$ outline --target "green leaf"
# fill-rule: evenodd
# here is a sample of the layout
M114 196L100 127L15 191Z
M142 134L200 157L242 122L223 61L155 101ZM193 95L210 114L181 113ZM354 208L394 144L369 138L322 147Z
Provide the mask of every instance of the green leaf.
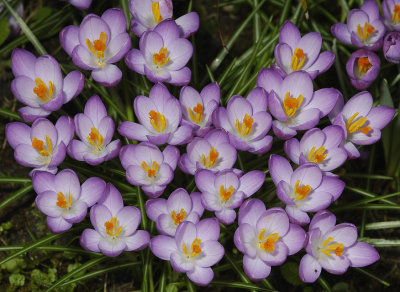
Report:
M285 280L294 286L302 285L303 283L299 277L298 271L299 269L298 264L297 264L293 262L287 262L281 266L280 269L281 273Z
M400 221L388 221L384 222L379 222L369 223L365 225L365 230L376 230L381 229L396 228L400 228Z
M27 185L20 189L10 196L5 200L0 203L0 210L2 209L11 203L17 200L34 189L31 183L27 184Z
M165 291L168 292L178 292L178 287L174 284L168 284L166 287Z
M52 9L49 7L40 7L33 16L32 19L34 23L43 21L44 20L49 17L52 13Z
M16 287L20 287L24 286L25 282L25 276L20 274L13 274L9 276L9 281L11 285Z
M0 20L0 45L7 39L10 33L9 25L9 21L8 17L4 17L4 18Z
M332 291L335 292L345 292L349 291L349 284L348 284L344 282L338 282L340 283L336 283L332 288Z

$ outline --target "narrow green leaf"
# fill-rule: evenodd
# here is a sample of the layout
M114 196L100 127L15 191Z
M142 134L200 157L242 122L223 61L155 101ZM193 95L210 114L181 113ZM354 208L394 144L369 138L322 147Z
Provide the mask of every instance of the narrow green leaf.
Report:
M13 119L19 121L23 121L18 114L12 111L6 109L0 108L0 115L4 117Z
M396 228L400 228L400 221L387 221L383 222L375 222L366 224L365 227L366 230L376 230L383 229Z
M0 210L4 208L11 203L17 200L34 189L31 183L30 183L28 184L14 193L6 199L0 203Z
M355 187L346 186L345 188L353 192L364 196L367 197L371 198L380 197L380 196L371 192L369 192L365 190ZM383 199L382 198L382 202L386 203L386 204L395 206L397 204L389 200Z
M260 291L275 291L267 288L261 287L260 287L254 284L250 283L233 282L219 281L213 281L209 284L212 285L226 287L234 288L251 290Z
M366 275L371 278L384 285L385 286L389 287L390 285L391 284L387 282L383 280L382 280L373 274L368 272L363 269L359 268L354 268L354 269L363 274Z
M197 289L196 289L194 285L190 280L189 278L186 279L187 287L189 292L196 292Z
M81 248L74 248L66 246L53 245L50 245L46 246L39 246L34 249L35 250L51 251L58 252L67 252L85 254L93 256L99 256L103 255L101 253L97 253L85 250ZM7 246L0 246L0 251L10 251L21 250L25 247L22 245L9 245Z
M360 240L370 244L377 247L399 247L400 245L400 239L393 239L375 238L368 238L360 237Z
M321 277L318 278L318 282L321 286L321 287L325 289L326 291L331 292L332 290L330 286L326 280L325 280Z
M342 175L339 176L344 177L359 178L368 179L385 180L393 180L394 178L390 176L381 175L377 174L364 174L350 173L346 173Z
M29 178L10 177L0 177L0 183L21 183L23 184L31 182L31 179Z
M251 284L251 282L248 277L244 274L243 270L239 268L239 267L232 258L226 251L224 256L228 262L235 271L239 276L242 282L246 283L247 284Z
M281 25L283 24L285 20L287 20L288 17L287 17L291 7L291 0L286 0L284 5L283 10L280 16L279 25L279 26L283 26Z
M10 33L9 24L9 22L8 17L4 17L4 18L0 20L0 45L4 43L4 42L8 37Z

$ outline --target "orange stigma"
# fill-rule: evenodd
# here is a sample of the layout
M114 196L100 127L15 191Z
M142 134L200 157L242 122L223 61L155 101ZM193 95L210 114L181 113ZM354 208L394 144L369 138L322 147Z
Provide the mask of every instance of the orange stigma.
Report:
M157 173L159 168L159 163L158 165L157 161L153 161L151 169L145 161L142 161L141 165L143 169L147 172L149 178L151 178L155 177Z
M399 23L400 21L400 5L398 4L394 6L394 8L392 18L395 23Z
M153 2L152 3L152 11L154 20L157 24L161 22L163 20L161 15L159 7L159 3L155 1Z
M102 147L103 143L103 138L102 136L95 127L91 127L91 133L90 131L88 138L87 136L88 141L91 145L95 147L95 148L92 152L96 154L97 154L101 151L100 147Z
M72 202L72 196L73 195L69 194L68 201L67 203L67 200L65 196L62 192L58 192L60 193L57 193L57 201L56 205L61 208L65 209L71 206Z
M301 200L305 199L311 190L311 186L309 185L300 185L300 180L297 180L296 184L295 185L294 191L294 195L297 200Z
M346 124L346 128L348 133L351 134L357 131L360 131L366 135L369 135L369 132L373 129L369 126L362 126L367 122L367 118L366 117L362 117L354 121L357 116L360 113L356 112L358 113L353 114L353 116L348 120Z
M161 49L160 47L159 53L154 53L153 56L153 61L154 65L162 67L163 66L167 63L168 63L170 59L169 57L167 58L168 51L166 47L162 47Z
M220 187L220 196L223 203L227 202L233 194L234 193L234 189L232 185L227 189L222 185Z
M122 230L122 226L121 226L118 228L117 229L118 225L117 219L116 217L112 217L110 220L105 222L104 225L106 228L106 233L114 239L119 236Z
M258 236L258 247L265 251L270 252L272 252L275 248L275 243L280 237L278 233L273 233L266 237L265 236L265 228L261 230Z
M208 157L206 158L204 154L202 154L202 160L203 166L208 168L214 166L217 161L219 154L214 147L211 147Z
M39 140L35 137L32 138L32 147L39 152L40 155L45 157L49 157L52 152L52 144L50 139L48 135L46 135L46 146L44 146L44 142L41 140Z
M183 251L186 256L191 258L196 257L201 253L202 249L200 248L201 242L202 241L198 238L195 238L192 243L191 245L190 252L188 250L184 242L183 245Z
M171 213L171 217L173 221L176 226L180 224L180 223L184 221L186 214L185 209L184 211L183 207L177 215L173 209Z
M336 243L330 244L329 243L335 239L332 237L327 238L322 244L322 248L321 251L326 255L330 257L332 256L332 253L339 257L341 256L344 250L344 244L340 243Z
M371 26L369 22L365 22L364 27L363 25L362 29L360 24L357 25L357 33L361 41L365 41L372 35L375 30L376 29L372 26Z
M97 65L99 66L103 66L105 65L105 61L103 60L104 56L104 53L106 49L106 44L107 36L105 32L101 32L100 35L99 39L94 41L93 43L88 39L86 39L86 42L87 46L92 53L98 58Z
M36 86L33 90L36 95L43 101L47 102L48 101L52 98L54 90L53 84L52 81L49 81L49 86L48 88L44 82L43 82L41 78L36 78L35 81Z
M293 116L301 105L303 101L304 97L300 94L298 97L298 98L291 97L290 92L287 92L285 95L284 102L284 106L283 106L285 114L286 114L288 118Z
M308 160L311 162L318 163L322 162L327 156L327 154L324 154L326 150L324 146L319 147L316 151L316 147L314 146L310 151L308 156Z
M190 108L188 108L188 111L189 115L193 122L197 124L201 122L203 118L203 106L201 103L197 103L197 104L194 108L193 106L193 110Z
M243 136L249 135L252 129L252 127L254 120L247 114L245 114L242 124L240 126L240 123L238 119L236 119L236 128L239 134L240 134Z
M164 132L164 131L166 127L166 121L165 116L159 113L160 112L154 112L156 111L152 110L149 112L149 116L150 122L154 129L158 132Z
M293 71L297 71L301 69L303 66L306 60L306 56L304 54L302 49L298 48L296 48L293 54L291 62L291 67Z
M370 62L368 57L360 57L358 60L358 73L364 75L367 73L372 66L372 64Z

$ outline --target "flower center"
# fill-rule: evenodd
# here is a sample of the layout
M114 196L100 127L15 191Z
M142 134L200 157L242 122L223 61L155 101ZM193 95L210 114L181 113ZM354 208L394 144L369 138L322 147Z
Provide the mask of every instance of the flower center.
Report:
M362 28L360 24L357 25L357 33L361 41L365 41L372 35L375 30L376 29L372 26L371 26L369 22L365 22L364 26Z
M368 135L371 130L372 130L370 126L362 126L367 122L367 118L366 117L362 117L358 119L355 122L354 120L357 116L359 113L357 112L348 120L346 124L346 128L348 133L351 134L357 131L360 131L366 135Z
M101 32L98 40L96 40L92 43L89 39L86 39L86 42L87 46L92 53L98 58L97 63L98 66L103 66L105 65L104 56L104 52L106 49L106 44L107 36L105 32Z
M173 221L176 226L180 224L180 223L184 221L186 214L185 210L182 208L178 214L176 214L175 210L172 210L171 215L171 217Z
M186 256L192 258L197 257L201 252L202 251L200 247L201 243L201 241L199 238L195 238L192 243L191 245L190 252L188 250L184 242L183 245L183 251Z
M284 110L287 117L291 117L296 113L298 109L301 105L303 101L304 96L300 94L298 97L298 98L291 97L290 92L288 92L285 94L284 103Z
M57 201L56 205L61 208L65 209L71 206L72 202L72 196L73 195L69 194L68 201L67 203L67 200L65 196L62 192L58 192L57 195Z
M152 4L152 11L154 19L154 20L156 23L160 23L163 20L161 15L159 7L159 3L155 1Z
M98 132L97 128L93 127L91 127L91 131L87 137L88 141L91 145L95 147L95 148L92 152L96 154L97 154L102 150L101 148L103 144L103 138L101 134L99 133Z
M223 203L224 201L224 203L228 201L234 192L234 189L232 185L227 189L222 185L220 187L220 196Z
M52 152L52 144L50 139L48 135L46 135L46 146L44 146L44 142L41 140L39 140L35 137L32 138L32 147L39 152L40 155L46 157L50 156L50 155Z
M163 66L167 63L168 63L170 59L169 57L167 58L168 51L166 47L162 47L161 49L160 47L159 53L154 53L153 56L153 63L157 66Z
M49 86L48 88L44 82L43 82L41 78L36 78L35 81L36 86L33 90L36 95L42 100L47 102L48 101L51 99L54 91L54 89L52 81L49 81Z
M395 5L394 8L392 18L395 23L399 23L400 21L400 5Z
M308 159L310 162L319 163L323 161L327 156L327 154L324 154L326 150L324 146L320 146L316 151L316 146L315 146L310 150L309 154Z
M306 58L306 57L304 54L302 49L300 48L296 48L293 54L291 62L291 67L293 71L297 71L301 69L305 62Z
M122 226L121 226L118 228L117 229L118 225L117 219L116 217L112 217L110 220L105 222L104 225L106 228L106 233L110 236L114 238L119 236L122 230Z
M189 115L193 122L197 124L201 122L203 118L203 106L201 103L197 103L197 104L194 108L193 106L193 110L190 108L188 108L188 111Z
M330 257L332 253L336 253L334 254L339 257L342 253L344 250L344 246L342 243L338 243L328 244L335 239L332 238L334 237L329 237L329 238L325 240L322 244L322 248L321 251L326 255Z
M365 75L369 70L372 66L372 64L370 62L368 57L362 57L358 58L358 72L361 77Z
M155 177L157 173L159 168L159 163L158 165L157 161L153 161L151 169L145 161L142 161L141 164L142 168L147 172L149 178Z
M211 147L210 151L207 158L206 158L204 154L202 154L202 162L204 167L210 167L214 166L217 161L219 154L214 147Z
M265 228L261 230L258 237L258 247L264 250L265 251L272 252L275 248L275 242L280 238L278 233L273 233L266 237L265 234Z
M254 121L248 114L245 114L242 124L241 125L238 119L236 119L236 128L240 135L241 134L243 136L249 135L252 129L252 125Z
M149 112L149 116L150 122L154 129L158 132L164 132L164 131L166 127L166 121L165 116L160 114L159 112L154 112L156 111L152 110Z
M296 184L295 185L294 191L294 195L297 200L301 200L305 199L310 192L311 190L311 186L309 185L300 185L300 180L297 180Z

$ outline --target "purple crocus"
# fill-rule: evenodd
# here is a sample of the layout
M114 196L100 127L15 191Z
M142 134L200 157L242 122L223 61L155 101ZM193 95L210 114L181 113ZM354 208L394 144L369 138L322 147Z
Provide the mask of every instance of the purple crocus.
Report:
M68 0L69 3L75 7L81 10L87 10L90 6L92 2L92 0Z
M173 14L173 5L171 0L129 0L129 9L132 15L131 24L130 24L132 32L140 38L144 32L151 30L161 22L166 19L172 18ZM182 37L186 38L197 31L199 27L199 15L195 12L191 12L184 15L175 20L175 21L179 28Z
M62 106L76 96L82 91L84 84L84 75L78 71L72 71L63 79L60 67L57 61L51 55L43 55L37 58L31 53L22 49L14 49L11 58L11 65L15 78L11 84L11 89L16 98L26 106L19 109L19 113L23 120L27 122L33 122L35 119L48 116L53 111L59 110Z
M150 197L157 197L161 195L168 184L172 181L179 157L179 151L176 147L168 145L162 152L158 149L158 147L150 143L144 142L137 145L128 145L121 148L120 155L121 164L126 171L126 178L131 185L141 186L142 190Z
M149 244L150 236L148 232L144 230L137 230L141 220L141 213L138 208L131 206L124 206L121 195L117 189L111 184L107 184L103 199L97 204L90 209L90 219L94 229L85 229L82 234L80 240L81 246L90 251L100 252L110 257L116 257L124 251L134 251L143 249Z
M213 127L211 118L213 113L218 106L220 101L220 88L216 81L204 87L200 93L192 87L188 86L183 87L181 90L179 99L182 107L183 117L182 124L187 125L193 128L195 134L200 137L204 137Z
M182 119L182 111L179 101L172 96L164 84L156 83L149 92L149 97L143 96L137 96L134 101L134 110L140 124L128 121L121 123L118 128L118 132L123 136L133 140L146 141L159 145L167 143L171 145L179 145L187 143L192 138L192 128L187 125L179 126Z
M252 90L246 98L236 95L230 98L226 109L222 107L218 108L214 114L213 121L216 127L222 128L228 132L230 142L236 149L250 152L256 154L261 154L265 153L271 148L273 139L272 136L266 135L269 131L271 127L272 119L270 115L266 112L267 108L267 95L264 89L260 87L257 87Z
M291 222L301 225L305 225L309 223L310 219L306 212L316 212L326 208L341 195L345 185L344 182L333 176L324 176L323 173L315 163L307 163L303 164L294 171L287 160L281 156L277 155L271 155L269 161L269 170L273 181L277 188L276 192L279 199L286 204L286 210Z
M172 20L165 20L160 23L151 31L145 32L141 37L139 44L140 50L132 49L126 56L125 61L129 68L138 73L146 76L151 82L166 82L178 86L187 85L191 79L191 72L189 68L185 67L187 63L192 56L193 50L193 46L187 39L180 37L180 33L178 25Z
M351 83L356 89L361 90L368 88L377 77L379 73L381 63L379 58L376 54L371 51L363 49L360 49L351 54L349 59L346 64L346 70L349 77Z
M244 202L239 210L239 225L234 235L234 241L237 248L244 254L243 261L244 270L247 276L254 281L257 281L266 278L270 274L271 266L282 265L288 256L296 253L305 246L306 234L302 228L295 224L291 224L287 215L283 209L277 207L266 210L264 203L258 199L251 199Z
M400 62L400 32L390 32L385 36L383 46L383 50L384 56L388 61L392 63L399 64Z
M301 70L306 71L313 80L318 75L328 70L332 65L335 59L335 56L333 52L327 51L320 53L322 42L322 38L319 32L310 32L302 37L297 27L292 22L288 20L283 25L279 35L279 43L275 48L274 55L277 63L280 68L279 72L284 76L289 73Z
M384 17L385 24L389 30L400 31L400 0L383 0L382 3L382 9Z
M205 208L210 211L214 211L219 221L226 225L232 224L236 218L236 212L233 210L242 204L243 199L248 198L260 189L265 180L265 173L258 170L251 171L242 176L239 175L232 170L226 170L215 173L209 170L204 169L197 172L195 176L196 185L202 193L202 201Z
M63 48L72 59L75 65L85 70L92 70L91 76L94 80L104 86L114 86L118 84L122 77L122 72L114 63L122 59L130 49L131 45L131 39L129 35L126 31L126 20L124 12L120 9L112 8L105 11L101 17L93 14L88 14L83 20L80 27L72 25L65 27L60 33L60 41Z
M224 254L224 247L218 241L220 233L220 227L217 218L211 218L202 220L195 224L191 222L187 221L181 223L176 230L175 238L163 235L155 236L150 242L150 248L154 255L164 260L169 260L174 270L180 272L185 272L190 280L200 286L206 286L212 281L214 274L211 267L220 261Z
M107 110L99 97L96 95L90 98L87 102L83 114L77 114L74 118L76 133L81 140L72 140L67 150L69 155L73 158L80 161L84 161L91 165L96 165L116 157L119 153L121 144L119 139L111 142L114 132L114 121L107 114Z
M275 135L281 139L288 139L296 135L297 130L307 130L316 126L321 118L328 114L332 109L341 93L337 89L331 88L326 88L320 89L314 92L312 80L308 73L301 71L292 72L283 79L274 69L264 69L260 70L257 80L257 85L265 89L268 94L268 102L270 113L278 120L274 120L272 125Z
M371 50L377 50L381 48L383 39L386 29L380 17L378 5L375 0L366 0L361 7L361 9L354 9L350 11L347 17L347 23L336 23L331 27L331 31L334 37L347 44L351 44L359 48Z
M34 168L30 173L31 177L35 171L47 171L53 173L57 173L57 167L64 159L66 155L66 149L74 134L74 126L73 121L70 117L62 116L58 120L54 126L49 120L42 118L36 119L33 123L31 127L23 123L15 122L7 124L5 130L7 139L11 147L15 150L14 155L15 160L21 165Z
M69 169L64 169L56 175L46 172L38 171L33 175L32 182L35 191L38 195L35 202L39 210L47 216L47 224L51 232L56 233L61 233L71 228L72 224L80 222L84 219L87 213L87 209L103 198L106 185L104 181L96 177L92 177L86 180L81 187L78 177L74 171Z
M167 200L161 198L151 199L146 202L146 213L149 218L156 223L157 230L162 234L171 236L175 236L176 229L182 222L189 221L193 223L198 223L204 211L201 201L201 193L196 192L189 195L185 189L179 188L171 193Z
M336 225L336 217L330 211L324 210L317 213L313 218L309 226L308 239L306 246L307 253L301 260L299 268L299 275L302 281L310 283L315 282L321 273L321 268L323 268L328 272L334 274L342 274L346 272L349 267L363 267L371 264L379 260L379 255L375 248L364 242L357 241L357 228L353 224L347 223L343 223Z
M372 109L373 99L370 93L366 91L364 91L355 95L344 105L343 97L339 99L337 104L330 115L330 118L333 124L341 127L344 133L344 138L342 143L347 152L349 158L357 158L361 155L355 145L369 145L377 142L381 136L381 129L385 127L392 119L395 113L395 109L385 106L378 106Z
M197 170L202 169L208 169L216 172L232 168L237 158L237 151L230 143L228 135L224 130L211 130L204 138L196 137L187 145L187 153L182 155L179 161L179 167L184 172L194 175Z
M299 142L295 137L285 142L284 147L285 152L293 162L299 165L310 162L315 163L320 167L320 169L326 172L331 171L337 168L345 162L347 158L347 153L341 144L344 137L343 130L338 126L328 126L322 130L314 128L306 132Z

